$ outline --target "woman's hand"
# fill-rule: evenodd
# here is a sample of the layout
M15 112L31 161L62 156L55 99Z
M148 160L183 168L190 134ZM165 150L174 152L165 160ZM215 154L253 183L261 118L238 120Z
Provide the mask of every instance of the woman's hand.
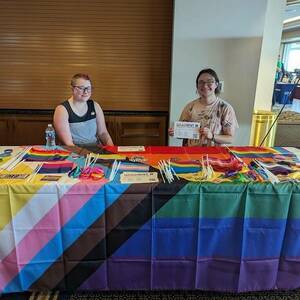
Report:
M200 135L201 137L206 139L211 140L213 139L213 135L212 131L208 128L206 127L201 128L199 129Z
M168 131L169 136L173 137L174 135L174 128L169 128Z

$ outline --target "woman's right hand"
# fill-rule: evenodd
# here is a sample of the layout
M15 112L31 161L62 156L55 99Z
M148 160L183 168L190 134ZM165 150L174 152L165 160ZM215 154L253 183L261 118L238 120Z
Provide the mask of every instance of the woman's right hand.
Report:
M174 128L169 128L168 131L169 136L173 137L174 135Z

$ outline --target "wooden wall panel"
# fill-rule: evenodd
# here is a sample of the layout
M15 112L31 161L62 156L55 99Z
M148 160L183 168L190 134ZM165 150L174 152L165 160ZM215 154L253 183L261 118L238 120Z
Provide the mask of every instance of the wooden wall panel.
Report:
M166 127L167 125L167 113L140 113L142 112L128 114L120 112L107 112L105 116L107 127L115 145L143 145L148 146L153 145L166 145L167 133ZM25 114L18 112L17 114L11 113L6 113L2 114L0 110L0 145L45 145L45 131L47 124L52 123L53 114L52 112L41 114L38 112L33 112ZM61 144L57 137L56 144Z
M166 116L116 116L116 145L143 145L148 146L152 145L159 146L166 145Z
M11 135L11 126L9 120L5 118L2 118L1 114L0 116L0 145L10 145L12 144Z
M171 0L69 0L65 1L57 0L10 0L0 2L0 90L0 109L52 109L70 95L70 79L73 74L83 72L90 74L94 85L93 98L100 103L105 110L158 111L168 111L169 97L173 4Z

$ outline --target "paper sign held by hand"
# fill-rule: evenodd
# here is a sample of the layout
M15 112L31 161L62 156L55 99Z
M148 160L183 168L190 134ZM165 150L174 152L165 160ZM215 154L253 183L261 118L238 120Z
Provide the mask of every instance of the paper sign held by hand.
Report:
M198 122L186 122L177 121L174 125L174 137L184 139L199 139L200 137L199 131L200 127L200 123Z

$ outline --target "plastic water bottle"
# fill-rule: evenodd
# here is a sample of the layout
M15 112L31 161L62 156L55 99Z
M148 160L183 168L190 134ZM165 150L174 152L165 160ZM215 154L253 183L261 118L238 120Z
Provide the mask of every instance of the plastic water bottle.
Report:
M48 149L54 149L56 147L55 138L55 131L52 125L53 124L48 124L48 125L45 131L46 147Z

